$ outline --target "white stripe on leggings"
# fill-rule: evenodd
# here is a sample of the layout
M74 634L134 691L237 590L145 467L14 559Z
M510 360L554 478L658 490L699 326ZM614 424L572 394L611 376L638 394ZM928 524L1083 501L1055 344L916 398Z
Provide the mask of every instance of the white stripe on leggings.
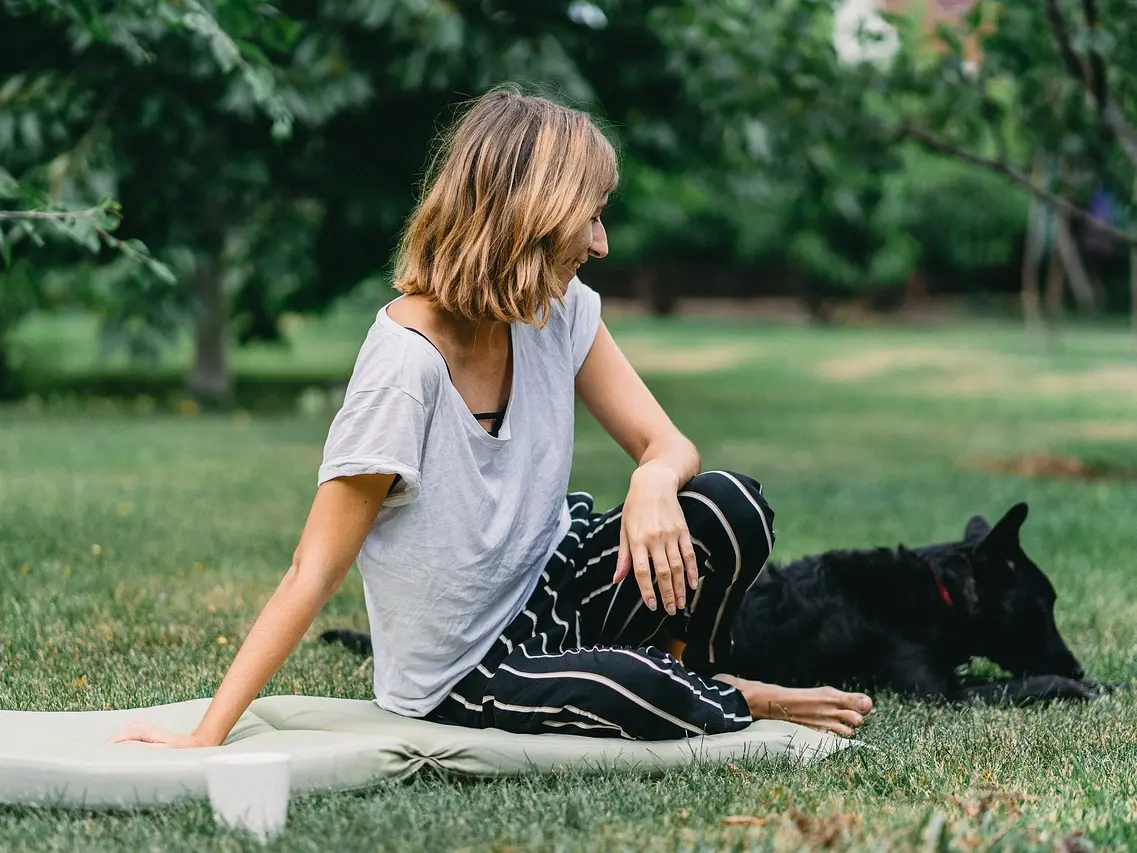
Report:
M619 520L622 518L622 509L621 511L610 516L601 523L590 530L585 539L590 539L610 524L611 522Z
M576 572L574 578L581 578L588 570L592 566L609 556L619 551L619 546L615 546L601 552L600 554L588 560L581 569Z
M708 640L708 663L715 663L714 648L714 643L729 597L729 591L738 581L741 571L741 550L733 530L719 507L708 498L700 493L692 491L684 491L679 493L679 497L688 497L701 502L708 506L719 520L731 543L735 554L735 569L726 595L723 596L723 600L712 627Z
M764 513L761 508L750 494L748 490L731 473L724 471L717 471L713 473L718 473L734 483L755 509L761 521L767 542L768 548L768 554L772 552L774 543L771 531ZM761 495L761 490L759 487L759 492Z
M545 589L551 595L553 600L551 614L555 623L563 627L566 639L569 635L570 625L557 614L558 596L557 592L552 588L551 581L547 571L543 571L541 577L545 582Z
M722 705L707 696L697 687L665 668L660 666L653 660L632 650L601 646L593 646L588 648L568 650L560 655L530 655L526 649L522 648L523 655L529 660L562 658L568 655L599 651L603 651L625 655L645 664L653 670L665 675L670 679L690 690L697 699L715 708L725 717L737 720L745 719L749 720L753 718L749 713L744 717L725 711ZM722 696L737 692L735 688L723 682Z
M609 728L619 731L622 737L629 739L635 739L620 726L593 713L568 704L560 707L542 706L527 706L515 705L501 702L493 698L492 703L498 709L512 712L525 713L543 713L554 714L569 711L585 718L593 720Z
M565 679L575 679L587 681L602 685L659 717L688 732L701 735L703 731L648 702L613 680L591 673L571 670L552 673L527 673L503 664L498 668L512 673L523 679L536 680Z

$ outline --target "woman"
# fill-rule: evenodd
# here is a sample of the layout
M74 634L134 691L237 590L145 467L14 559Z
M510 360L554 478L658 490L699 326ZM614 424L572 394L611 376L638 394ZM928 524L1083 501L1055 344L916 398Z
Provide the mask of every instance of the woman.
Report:
M396 265L395 286L404 294L379 312L358 357L344 403L329 429L316 496L289 571L250 631L204 717L193 733L180 736L135 723L114 738L183 747L218 745L303 636L357 558L363 578L373 645L376 703L395 712L464 726L663 740L740 729L758 717L778 717L850 736L872 707L869 697L830 689L787 689L731 677L729 625L744 592L762 568L773 544L772 513L753 479L728 472L699 473L698 451L673 425L621 353L600 318L599 296L575 278L579 266L608 252L601 214L618 175L614 150L586 115L504 87L477 100L453 130L434 163L431 180L407 227ZM637 463L623 507L595 515L587 494L566 495L572 458L575 396ZM683 663L647 643L663 632L687 643Z

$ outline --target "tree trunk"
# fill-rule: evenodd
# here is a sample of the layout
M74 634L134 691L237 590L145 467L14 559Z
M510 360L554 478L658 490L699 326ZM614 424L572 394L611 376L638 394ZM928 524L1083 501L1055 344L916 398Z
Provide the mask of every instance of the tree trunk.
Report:
M201 254L193 279L195 312L195 347L194 364L187 381L187 388L199 402L206 404L220 404L229 401L233 390L233 380L228 355L230 331L229 305L223 288L220 249Z
M1044 251L1043 228L1043 217L1046 213L1036 200L1032 199L1029 209L1028 220L1021 272L1021 296L1024 320L1028 330L1045 328L1039 286L1041 259Z
M1071 291L1081 307L1092 311L1097 308L1097 298L1077 246L1070 229L1068 219L1060 214L1055 214L1054 245L1057 250L1069 282Z
M1137 339L1137 245L1130 244L1130 282L1131 314L1132 332ZM1137 204L1137 178L1135 178L1132 193L1132 200Z
M664 280L657 270L647 267L641 267L636 273L633 280L633 288L638 297L646 306L651 314L658 316L666 316L675 312L676 300L669 283Z
M9 357L8 345L5 331L0 328L0 400L15 399L21 390L18 386L19 380L12 368Z
M1063 298L1065 279L1063 265L1053 248L1049 254L1045 295L1045 306L1048 322L1054 324L1060 320L1063 309Z

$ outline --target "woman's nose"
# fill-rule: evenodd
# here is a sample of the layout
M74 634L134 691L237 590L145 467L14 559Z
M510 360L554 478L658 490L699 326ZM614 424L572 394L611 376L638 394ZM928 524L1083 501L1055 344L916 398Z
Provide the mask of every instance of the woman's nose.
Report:
M590 257L603 258L608 254L608 247L606 231L602 223L598 220L593 223L592 232L592 240L589 249L589 253Z

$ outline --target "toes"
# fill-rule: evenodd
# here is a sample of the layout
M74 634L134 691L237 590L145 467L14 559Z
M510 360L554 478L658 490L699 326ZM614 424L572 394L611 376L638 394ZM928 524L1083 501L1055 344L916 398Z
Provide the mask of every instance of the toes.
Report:
M871 712L873 705L871 698L863 693L847 693L827 686L823 691L824 698L831 704L842 708L854 710L862 715L866 715Z
M847 726L854 728L861 726L864 722L864 718L859 712L849 709L841 710L836 713L836 719Z

